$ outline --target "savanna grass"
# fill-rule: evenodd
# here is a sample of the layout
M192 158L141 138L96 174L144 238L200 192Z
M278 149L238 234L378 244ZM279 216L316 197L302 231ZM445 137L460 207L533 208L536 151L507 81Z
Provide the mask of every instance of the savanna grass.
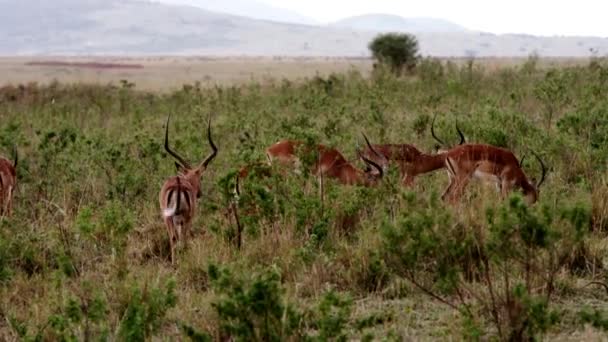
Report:
M593 60L590 65L545 69L534 58L523 66L486 70L473 62L462 65L423 60L413 75L398 78L379 69L369 80L355 71L297 82L287 80L263 85L253 82L239 86L202 89L194 84L169 94L146 93L125 81L120 87L78 84L31 85L0 89L0 150L7 154L15 142L21 155L13 216L0 221L0 340L79 340L218 339L228 337L256 340L398 339L525 338L547 336L565 339L569 336L598 337L604 327L608 257L608 180L608 66L604 60ZM326 179L325 195L320 199L317 179L307 173L283 175L275 168L272 177L246 178L239 204L244 233L241 251L234 246L236 226L230 210L235 172L243 165L264 160L263 149L282 138L316 141L337 148L356 163L355 150L363 131L375 142L407 142L431 153L434 144L429 132L430 119L437 112L437 133L454 144L458 141L453 127L457 119L469 142L487 143L509 148L519 157L534 149L551 167L537 206L523 207L518 194L502 202L492 188L472 183L461 203L453 207L438 200L448 180L444 171L419 177L412 189L401 188L396 169L376 188L345 187ZM193 161L208 153L205 135L206 115L213 114L213 134L220 153L202 178L202 194L189 247L179 251L177 267L170 266L167 236L158 209L157 196L162 182L176 171L162 147L165 115L172 114L173 147ZM540 167L529 157L523 166L527 175L539 177Z

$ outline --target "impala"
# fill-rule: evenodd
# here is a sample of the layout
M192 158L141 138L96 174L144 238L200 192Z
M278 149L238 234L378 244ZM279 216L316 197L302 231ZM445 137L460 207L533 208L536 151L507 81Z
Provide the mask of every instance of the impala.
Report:
M211 161L216 157L218 149L214 144L211 137L211 120L209 119L207 131L208 142L212 151L201 163L194 167L170 148L168 140L169 118L167 118L164 147L167 152L176 159L175 163L178 170L178 175L172 177L167 180L162 187L159 196L160 207L169 237L171 260L172 264L175 264L175 249L177 244L181 242L185 242L189 236L192 220L196 211L196 200L201 197L201 177L204 172Z
M484 144L465 144L454 148L446 152L446 167L450 176L450 182L443 195L443 199L449 198L454 201L461 197L463 192L471 178L479 179L485 182L494 182L504 198L512 189L521 189L528 203L532 204L538 200L540 186L544 182L547 170L542 160L536 153L532 152L540 164L542 171L541 180L536 184L530 182L522 169L521 164L512 152L506 149Z
M355 184L359 185L372 186L376 184L383 176L383 169L375 162L365 157L358 151L359 157L369 166L364 170L359 169L345 159L343 155L337 150L318 143L313 148L317 155L312 167L312 173L316 175L321 175L335 179L342 184L351 185ZM290 164L297 167L301 166L301 161L298 155L300 151L305 152L311 152L310 148L300 141L290 140L282 140L267 148L266 153L269 163L277 161L283 164ZM371 146L368 147L373 150Z
M12 162L5 158L0 157L0 217L6 216L10 216L12 212L12 198L16 185L17 178L16 177L16 169L18 161L18 155L16 146L14 146L13 151L14 157L14 161Z
M422 152L414 146L410 144L370 144L367 137L364 135L368 148L366 148L362 154L378 164L385 169L388 167L390 162L398 164L400 172L401 181L404 186L412 186L416 176L437 170L445 167L445 163L444 154L446 150L439 150L437 154L427 154ZM434 131L434 126L435 116L431 125L431 135L443 146L447 145L437 137ZM459 143L461 146L464 142L464 136L456 124L457 131L461 139Z

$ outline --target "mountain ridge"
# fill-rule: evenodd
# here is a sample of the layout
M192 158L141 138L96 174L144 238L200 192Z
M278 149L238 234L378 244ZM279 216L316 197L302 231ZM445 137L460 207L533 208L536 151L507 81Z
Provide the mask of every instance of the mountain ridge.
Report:
M292 56L369 57L367 46L377 33L373 31L360 31L339 27L281 23L214 12L192 7L172 5L140 0L55 0L51 3L40 0L0 0L0 32L4 33L0 38L0 55L191 55L228 56ZM479 32L467 31L443 33L425 32L416 33L422 55L449 57L472 56L526 56L535 52L542 56L588 56L593 48L599 55L608 54L608 39L591 37L539 37L524 35L497 35Z
M397 15L382 13L369 13L345 18L329 24L330 26L346 28L365 31L392 31L418 33L423 32L434 32L438 33L455 32L465 32L469 30L463 26L447 20L438 18L422 17L404 17Z
M263 20L285 23L289 23L309 25L319 25L319 22L293 11L270 5L264 3L259 1L249 0L224 0L220 1L214 0L151 0L149 1L177 5L185 5L200 8L208 11L229 14Z

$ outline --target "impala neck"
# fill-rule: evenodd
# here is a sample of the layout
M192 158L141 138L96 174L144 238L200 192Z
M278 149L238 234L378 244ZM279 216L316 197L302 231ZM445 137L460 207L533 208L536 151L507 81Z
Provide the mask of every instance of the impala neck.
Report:
M445 153L440 153L436 154L421 154L418 161L416 163L416 168L419 173L425 173L434 171L445 167Z

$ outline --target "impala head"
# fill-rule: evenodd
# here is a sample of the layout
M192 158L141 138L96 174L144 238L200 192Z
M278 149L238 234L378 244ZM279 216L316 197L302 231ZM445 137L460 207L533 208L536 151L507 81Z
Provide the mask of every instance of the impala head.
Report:
M213 142L211 136L211 120L209 117L207 132L208 142L213 151L199 164L195 166L193 166L178 154L176 152L172 151L169 145L169 122L170 117L167 117L166 130L164 147L167 152L176 159L175 164L179 174L190 182L197 190L197 197L201 197L200 180L202 175L211 161L216 157L218 149Z
M431 125L431 131L432 137L439 143L435 145L436 153L443 153L447 151L446 148L448 146L444 141L437 137L434 130L434 123L437 115L435 114L433 117ZM458 121L456 121L456 129L458 134L460 138L458 145L461 145L465 143L465 139L464 135L460 129L458 125Z
M533 151L530 151L538 161L541 167L541 176L540 181L536 182L534 178L530 182L526 180L520 185L522 189L527 203L532 204L538 200L540 187L543 183L545 179L547 170L545 165L541 158ZM523 161L525 157L524 156L520 161L520 168Z

